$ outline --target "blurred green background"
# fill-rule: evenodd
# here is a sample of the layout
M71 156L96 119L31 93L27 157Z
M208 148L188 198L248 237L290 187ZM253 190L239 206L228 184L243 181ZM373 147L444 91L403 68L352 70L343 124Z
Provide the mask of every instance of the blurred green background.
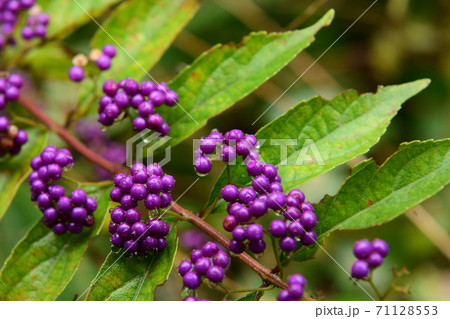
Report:
M282 31L307 26L332 7L336 10L336 16L331 26L319 32L315 42L277 75L231 109L210 121L207 127L196 133L192 138L204 136L213 128L224 130L238 128L251 133L281 114L299 101L319 94L328 98L350 87L362 92L374 92L377 86L406 82L425 77L433 80L428 88L405 104L380 141L369 153L380 164L395 151L400 143L406 141L444 138L450 136L450 2L445 0L379 0L350 29L346 30L374 1L328 0L291 1L287 0L204 0L200 9L151 73L157 81L169 80L205 50L217 43L238 42L251 31ZM375 279L383 291L392 275L389 269L394 265L407 267L411 274L400 279L400 283L411 288L411 295L392 294L389 299L420 300L450 300L450 240L448 235L450 228L450 192L448 187L422 204L422 211L402 216L385 225L367 230L338 232L326 239L325 248L348 272L354 259L351 250L354 241L363 238L373 239L379 237L388 241L391 251L384 264L375 274ZM48 112L55 118L61 119L72 108L77 97L79 87L65 79L74 52L89 52L88 43L97 28L96 24L88 23L64 40L64 49L54 59L44 77L34 67L28 70L29 78L40 77L38 97L48 101ZM291 265L288 272L300 272L308 278L308 290L326 300L368 300L368 296L351 282L346 274L320 249L315 260ZM0 263L4 262L14 245L42 215L29 201L28 185L24 183L0 224ZM79 270L73 280L60 297L61 300L71 300L87 288L109 250L108 234L105 230L100 237L93 239ZM188 140L173 149L172 162L165 167L165 171L175 176L178 182L173 197L178 197L196 178L191 162L192 143ZM311 201L317 202L326 194L334 194L349 174L349 166L342 166L300 187ZM221 168L215 168L212 174L201 179L179 202L195 211L202 207ZM260 283L258 276L234 258L225 283L232 288L258 287ZM157 289L157 300L179 300L182 283L174 268L170 279L165 286ZM80 164L72 174L88 179L92 178L90 165L80 160ZM119 136L131 136L128 122L111 131L111 137L119 141ZM309 69L255 125L251 125L267 107L272 104L311 65ZM223 293L204 287L199 291L202 298L220 299ZM222 215L213 215L207 220L221 230ZM271 250L260 261L273 267ZM176 265L188 252L181 248L176 259ZM266 293L263 299L275 299L277 291ZM329 48L327 52L313 65L314 60ZM180 231L190 227L183 224Z

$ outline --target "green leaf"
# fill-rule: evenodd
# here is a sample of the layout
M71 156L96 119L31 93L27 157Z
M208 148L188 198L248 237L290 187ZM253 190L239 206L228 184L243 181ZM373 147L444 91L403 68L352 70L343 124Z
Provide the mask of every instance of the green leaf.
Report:
M314 35L322 28L329 25L334 15L334 11L330 10L315 24L305 29L279 33L255 32L244 38L241 44L217 45L204 53L174 79L168 86L179 94L179 105L172 108L160 108L160 113L171 128L170 136L173 138L167 143L174 146L189 136L206 124L208 119L221 113L249 94L267 80L274 75L314 40Z
M63 37L69 34L76 29L87 22L91 21L89 15L95 18L101 15L111 8L114 5L121 1L119 0L94 0L96 1L88 0L60 0L56 1L52 0L39 0L38 4L41 6L42 10L50 15L50 22L47 31L47 36L50 38L57 36Z
M257 294L257 292L252 292L236 300L239 301L254 301L255 298Z
M372 159L362 162L352 170L352 174L345 182L335 196L327 196L319 203L314 206L319 221L315 229L318 234L319 242L334 230L368 228L388 222L436 193L450 182L450 139L436 141L430 140L421 142L417 141L401 144L399 150L382 165L378 167ZM301 252L296 256L296 260L305 260L305 252Z
M113 59L111 71L104 73L109 77L118 80L128 77L144 77L146 72L154 66L184 26L188 23L199 7L198 0L129 0L120 5L105 22L102 26L107 32L99 29L90 43L93 48L100 48L106 44L121 45L129 54L118 48L118 55ZM114 42L108 34L112 35Z
M376 144L384 133L391 120L399 110L402 103L422 90L429 84L429 80L424 79L400 85L380 87L375 95L370 93L359 95L353 90L345 91L329 101L319 97L314 97L300 103L258 131L256 137L261 141L265 141L261 148L261 159L268 163L278 165L283 187L287 190L298 187L303 183L314 177L324 173L368 151L372 145ZM242 164L231 167L232 182L246 184L251 180ZM226 183L226 172L224 171L213 189L209 202L211 203ZM286 155L282 157L282 149L278 144L287 142L292 144L284 149Z
M37 130L38 129L27 129L29 140L23 147L23 148L19 154L10 158L6 157L0 160L0 220L7 210L19 188L22 183L31 171L31 167L29 165L31 159L35 156L39 155L46 143L47 139L47 134Z
M124 253L110 253L92 283L88 294L85 300L96 300L127 301L136 300L147 301L154 300L154 291L156 287L165 283L172 269L178 245L178 239L176 236L176 226L172 225L169 233L167 237L167 248L162 252L157 254L153 257L141 257L137 256L129 257L122 256Z
M42 219L35 225L15 247L0 272L0 300L55 300L70 281L81 263L82 258L87 248L88 240L99 233L110 205L109 196L110 187L89 186L84 188L87 194L98 200L98 207L94 215L97 221L93 227L84 229L81 234L67 234L60 236L55 235L52 231L43 224Z

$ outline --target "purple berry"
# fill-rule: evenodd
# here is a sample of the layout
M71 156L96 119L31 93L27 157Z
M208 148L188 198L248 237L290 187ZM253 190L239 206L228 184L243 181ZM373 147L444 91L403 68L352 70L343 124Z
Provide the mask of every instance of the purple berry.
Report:
M83 228L83 224L74 222L69 222L67 226L67 229L70 233L75 234L81 233Z
M192 249L191 255L191 259L192 263L194 263L199 259L203 257L203 255L202 250L198 249L194 249L193 251Z
M271 193L268 195L267 202L267 206L272 209L276 211L278 210L282 210L286 202L286 196L284 193L280 192L274 192L276 193Z
M220 156L222 161L227 162L231 162L235 160L236 156L236 149L231 146L224 146L221 151Z
M151 176L147 181L146 185L149 192L156 194L162 191L162 183L161 179L157 176Z
M251 241L255 241L255 242L260 240L263 239L264 232L262 226L258 224L252 224L247 227L247 238Z
M309 230L311 231L304 231L306 232L302 235L301 242L302 244L306 246L310 246L316 243L317 239L317 235L315 231Z
M74 207L71 212L70 216L72 220L78 222L82 222L86 219L87 215L87 212L85 208L81 207Z
M223 251L219 251L214 255L212 260L214 265L219 266L223 268L225 268L229 265L230 259L228 255L228 254Z
M111 189L110 193L110 197L113 202L120 202L121 199L123 194L122 189L118 187L115 187Z
M247 233L246 229L240 226L237 227L236 226L232 232L232 236L234 240L238 242L242 242L247 239Z
M106 44L108 45L103 46L102 51L105 55L111 58L115 57L116 53L116 50L114 46L110 44Z
M364 239L365 240L362 240L355 242L353 249L353 252L355 256L359 259L364 259L368 257L372 253L373 249L372 245L368 240Z
M108 95L112 97L113 96L118 92L119 87L117 83L114 80L110 79L110 80L105 81L102 87L103 92Z
M207 271L206 276L211 282L218 283L222 282L222 281L224 277L224 269L218 266L211 266Z
M379 266L383 263L383 259L382 255L377 252L374 252L370 254L367 261L370 268L374 268Z
M374 239L372 242L372 244L373 250L377 252L383 257L387 256L387 255L389 251L389 247L387 243L383 240L379 239Z
M230 184L225 186L221 189L221 194L223 199L228 202L233 202L237 199L238 193L238 188L235 186Z
M241 203L248 204L251 202L256 199L256 193L252 188L248 187L243 187L239 192L238 197Z
M211 265L211 261L210 259L206 257L202 257L197 260L194 265L194 269L197 273L197 274L201 276L206 275L206 273L208 269Z
M64 234L67 230L66 225L64 223L60 222L60 223L55 224L52 229L53 231L56 235L60 235Z
M158 195L154 194L148 194L144 201L144 205L150 210L154 210L155 209L160 208L161 203L161 199Z
M245 251L245 244L244 244L233 239L233 240L230 241L229 246L230 251L236 254L239 254Z
M317 216L311 211L305 211L301 214L300 219L300 221L306 230L309 230L315 227L317 223Z
M236 227L238 223L235 217L233 216L228 216L224 219L223 223L223 227L226 231L230 232L234 230Z
M76 189L72 191L70 196L71 200L75 205L80 206L85 204L86 202L87 196L85 192L81 189Z
M295 250L297 246L297 242L296 242L295 238L288 236L281 239L279 244L281 250L288 252Z
M133 253L137 252L139 247L137 242L133 240L128 240L124 242L123 247L124 248L126 252Z
M133 208L129 208L125 213L125 219L127 223L131 225L140 221L141 217L141 213L137 209Z
M291 299L289 292L287 289L283 289L285 290L281 290L277 298L278 301L290 301Z
M216 243L211 242L207 242L203 247L202 249L202 253L204 257L211 257L216 254L219 250L219 248Z
M183 276L183 282L184 286L190 289L196 289L200 286L201 282L200 278L199 277L196 272L190 271Z
M178 268L178 271L181 276L183 276L192 269L192 263L189 261L185 259L183 259L180 264Z
M134 184L131 188L130 193L131 197L136 201L139 201L144 199L147 195L147 188L142 184Z
M294 237L301 237L304 233L305 231L302 224L301 223L297 221L294 221L290 223L288 227L289 234Z
M131 229L130 225L125 222L123 222L118 225L116 230L116 234L119 234L122 239L126 239L130 237L131 233Z
M84 71L82 67L77 66L73 66L69 69L68 73L69 79L75 82L81 82L84 78Z
M162 187L163 190L167 192L171 191L173 188L175 184L175 180L173 177L173 176L165 174L161 179Z
M303 287L306 285L306 280L304 276L300 274L292 274L288 279L288 284L289 286L297 284Z
M201 156L196 159L194 163L195 170L200 174L202 175L207 174L209 173L212 167L211 161L207 157Z
M117 233L112 234L111 239L110 239L112 244L117 247L123 247L124 241L122 237L116 232Z
M254 189L256 191L261 194L267 193L271 191L270 188L271 185L268 178L266 176L262 175L255 177L252 182L252 186Z
M269 231L272 236L277 237L283 237L285 236L287 231L287 227L285 221L277 219L276 219L272 221L269 227Z
M369 272L369 268L368 263L364 260L358 260L354 262L351 269L351 273L352 277L356 278L361 279L367 276Z
M129 209L134 208L137 206L137 202L132 198L130 194L125 194L127 195L123 195L120 201L120 203L123 208L124 209L128 210Z
M260 254L263 253L266 247L266 244L264 240L259 240L257 241L251 241L248 246L250 251L251 251L256 254Z
M214 152L216 148L217 145L216 140L209 138L205 138L201 140L200 141L200 150L205 154L209 154Z
M109 69L111 65L111 59L110 57L106 55L102 55L97 59L96 64L99 69L103 71Z

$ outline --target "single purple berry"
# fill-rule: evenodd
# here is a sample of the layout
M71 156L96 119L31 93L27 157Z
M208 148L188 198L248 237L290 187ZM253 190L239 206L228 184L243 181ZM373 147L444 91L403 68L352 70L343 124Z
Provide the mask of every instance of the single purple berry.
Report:
M210 281L214 283L221 283L224 277L224 269L218 266L211 266L207 271L206 276Z
M183 277L183 282L184 286L190 289L196 289L200 286L201 282L200 277L195 272L191 271L188 271Z
M131 230L131 236L137 240L141 238L147 231L147 226L145 223L141 222L136 222L132 225Z
M139 247L139 246L137 242L133 240L128 240L124 242L123 247L124 248L126 252L133 253L137 252Z
M271 185L268 178L266 176L262 175L255 177L252 182L252 186L254 189L256 191L261 194L267 193L270 192L270 187Z
M71 200L75 205L80 206L85 204L86 202L87 196L85 192L81 189L76 189L72 191L70 196Z
M227 162L231 162L235 160L236 156L236 149L231 146L224 146L221 151L220 156L222 161Z
M285 221L277 219L276 219L272 221L269 227L269 231L272 236L277 237L283 237L285 236L287 231L287 227Z
M132 198L136 201L139 201L144 199L147 195L147 188L142 184L135 184L131 187L130 192L130 194Z
M59 199L57 203L57 207L59 211L64 212L68 212L70 211L72 207L72 203L69 197L64 196L60 198Z
M96 64L99 69L103 71L109 69L111 65L111 59L109 56L105 55L102 55L97 59Z
M245 251L245 244L244 244L233 239L233 240L230 241L229 246L230 251L236 254L239 254Z
M223 251L219 251L213 256L212 260L214 265L224 268L228 267L229 263L230 263L230 259L228 255L228 254Z
M175 184L175 179L170 175L166 174L161 178L162 188L163 190L167 192L171 191L173 188Z
M317 235L315 231L311 230L309 231L304 231L306 232L302 235L301 242L302 244L306 246L310 246L315 244L317 240Z
M113 96L118 92L119 87L117 83L114 80L110 79L106 81L105 81L102 87L103 92L108 95L112 97Z
M238 223L235 217L233 216L228 216L224 219L223 223L223 227L226 231L230 232L234 230L236 227Z
M125 219L128 224L132 225L135 223L139 222L141 218L141 214L138 210L134 208L129 208L131 209L126 210L125 215Z
M125 222L122 222L117 226L116 233L119 234L122 239L126 239L130 237L131 233L131 229L130 225Z
M117 233L112 234L111 238L110 239L112 244L117 247L123 247L124 241L122 237L116 232Z
M110 44L106 44L108 45L103 46L102 51L105 55L111 58L115 57L116 53L116 50L114 46Z
M237 226L232 232L232 236L234 240L238 242L242 242L246 240L247 238L247 230L244 228L240 226Z
M210 242L206 242L202 249L202 253L204 257L211 257L216 254L219 250L219 248L216 243Z
M317 222L317 216L311 211L305 211L301 214L300 219L300 221L306 230L310 230L316 226Z
M381 239L374 239L372 242L372 244L373 250L377 252L383 257L387 256L388 252L389 252L389 248L388 243Z
M54 230L53 231L56 235L60 235L64 234L67 230L66 225L63 223L62 222L55 224L52 229Z
M161 198L156 194L148 194L144 201L144 205L150 210L154 210L155 209L160 208L161 202Z
M251 176L257 176L261 174L263 169L264 165L262 162L255 160L250 160L247 164L246 169L247 167L247 173Z
M120 202L121 199L123 194L122 189L118 187L115 187L111 189L110 193L110 197L113 202Z
M282 250L288 252L295 250L297 246L297 242L296 242L295 238L289 236L285 236L287 237L282 238L279 243L281 251Z
M229 185L224 186L221 190L221 194L223 199L228 202L234 202L236 199L238 195L238 188L234 185L229 184Z
M290 301L291 299L289 292L287 289L283 289L285 290L281 290L277 298L278 301Z
M238 197L241 203L248 204L254 200L256 199L256 191L249 187L243 187L239 192Z
M301 217L301 213L299 209L295 207L289 206L283 211L283 213L284 217L288 220L292 221L297 220Z
M292 284L294 285L289 285L289 290L288 288L290 299L291 300L299 300L302 298L303 294L303 286L296 284Z
M263 216L267 211L267 207L266 202L260 199L255 199L250 205L250 213L253 217L257 218Z
M180 263L178 269L179 274L182 276L183 276L192 269L192 263L189 261L185 259L183 259Z
M260 240L263 239L264 232L262 226L258 224L252 224L247 227L247 237L250 241L254 241L255 242Z
M84 71L82 67L77 66L73 66L69 69L68 73L69 79L75 82L81 82L84 78Z
M293 221L289 224L288 228L289 234L294 237L300 237L303 235L305 231L303 225L298 221Z
M374 252L370 254L367 260L370 268L374 268L379 266L383 263L383 259L382 255L377 252Z
M211 265L211 261L210 259L206 257L202 257L197 260L194 265L194 269L197 273L197 274L201 276L206 275L206 273L208 269Z
M199 259L203 257L203 254L201 249L194 249L193 251L192 249L191 255L191 259L192 263L194 263Z
M196 170L198 174L202 175L207 174L211 171L212 166L211 162L208 157L201 156L196 159L194 163L195 170Z
M81 207L74 207L71 212L70 216L73 221L79 222L83 222L87 216L87 212L85 208Z
M369 268L368 263L364 260L358 260L354 262L351 269L351 273L352 277L359 279L361 279L367 276L369 272Z
M162 168L157 164L150 164L147 168L147 172L149 176L155 175L159 177L162 177L164 174Z
M69 222L67 226L67 229L70 233L75 234L81 233L83 229L83 224L74 222Z
M372 253L373 249L372 245L368 240L364 239L362 240L356 241L353 248L353 252L355 256L359 259L364 259L368 257Z
M284 193L280 192L274 192L276 193L271 193L268 195L267 202L267 206L273 210L277 211L278 210L282 210L286 202L286 197L287 197Z
M300 274L292 274L288 279L288 284L289 286L297 284L303 287L306 285L306 280L304 276Z
M216 149L217 144L216 140L209 138L204 138L199 141L201 151L205 154L209 154L213 153Z
M261 239L262 240L255 241L251 241L248 246L250 251L251 251L256 254L260 254L263 253L266 247L266 245L265 241Z
M125 209L127 210L133 208L134 208L137 206L137 202L132 198L130 194L127 194L123 195L120 201L120 205Z
M161 179L157 176L151 176L147 181L146 183L148 191L152 193L157 194L162 191L162 183Z

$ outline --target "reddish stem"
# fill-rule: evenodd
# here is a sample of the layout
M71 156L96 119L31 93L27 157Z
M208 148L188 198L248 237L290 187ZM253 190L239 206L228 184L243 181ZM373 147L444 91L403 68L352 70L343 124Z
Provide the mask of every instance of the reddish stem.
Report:
M39 120L52 131L56 133L72 147L76 150L87 159L92 162L103 168L109 172L113 174L123 171L123 167L107 160L100 156L96 153L90 149L76 138L68 131L61 126L56 123L41 109L32 101L28 97L23 94L21 94L18 101L22 105Z
M213 238L222 245L228 249L230 241L213 227L207 223L202 219L192 212L184 208L176 203L172 203L172 211L173 211L183 217L189 222ZM260 264L246 253L242 253L237 256L261 277L265 281L283 289L287 289L288 285L277 276L269 269Z

